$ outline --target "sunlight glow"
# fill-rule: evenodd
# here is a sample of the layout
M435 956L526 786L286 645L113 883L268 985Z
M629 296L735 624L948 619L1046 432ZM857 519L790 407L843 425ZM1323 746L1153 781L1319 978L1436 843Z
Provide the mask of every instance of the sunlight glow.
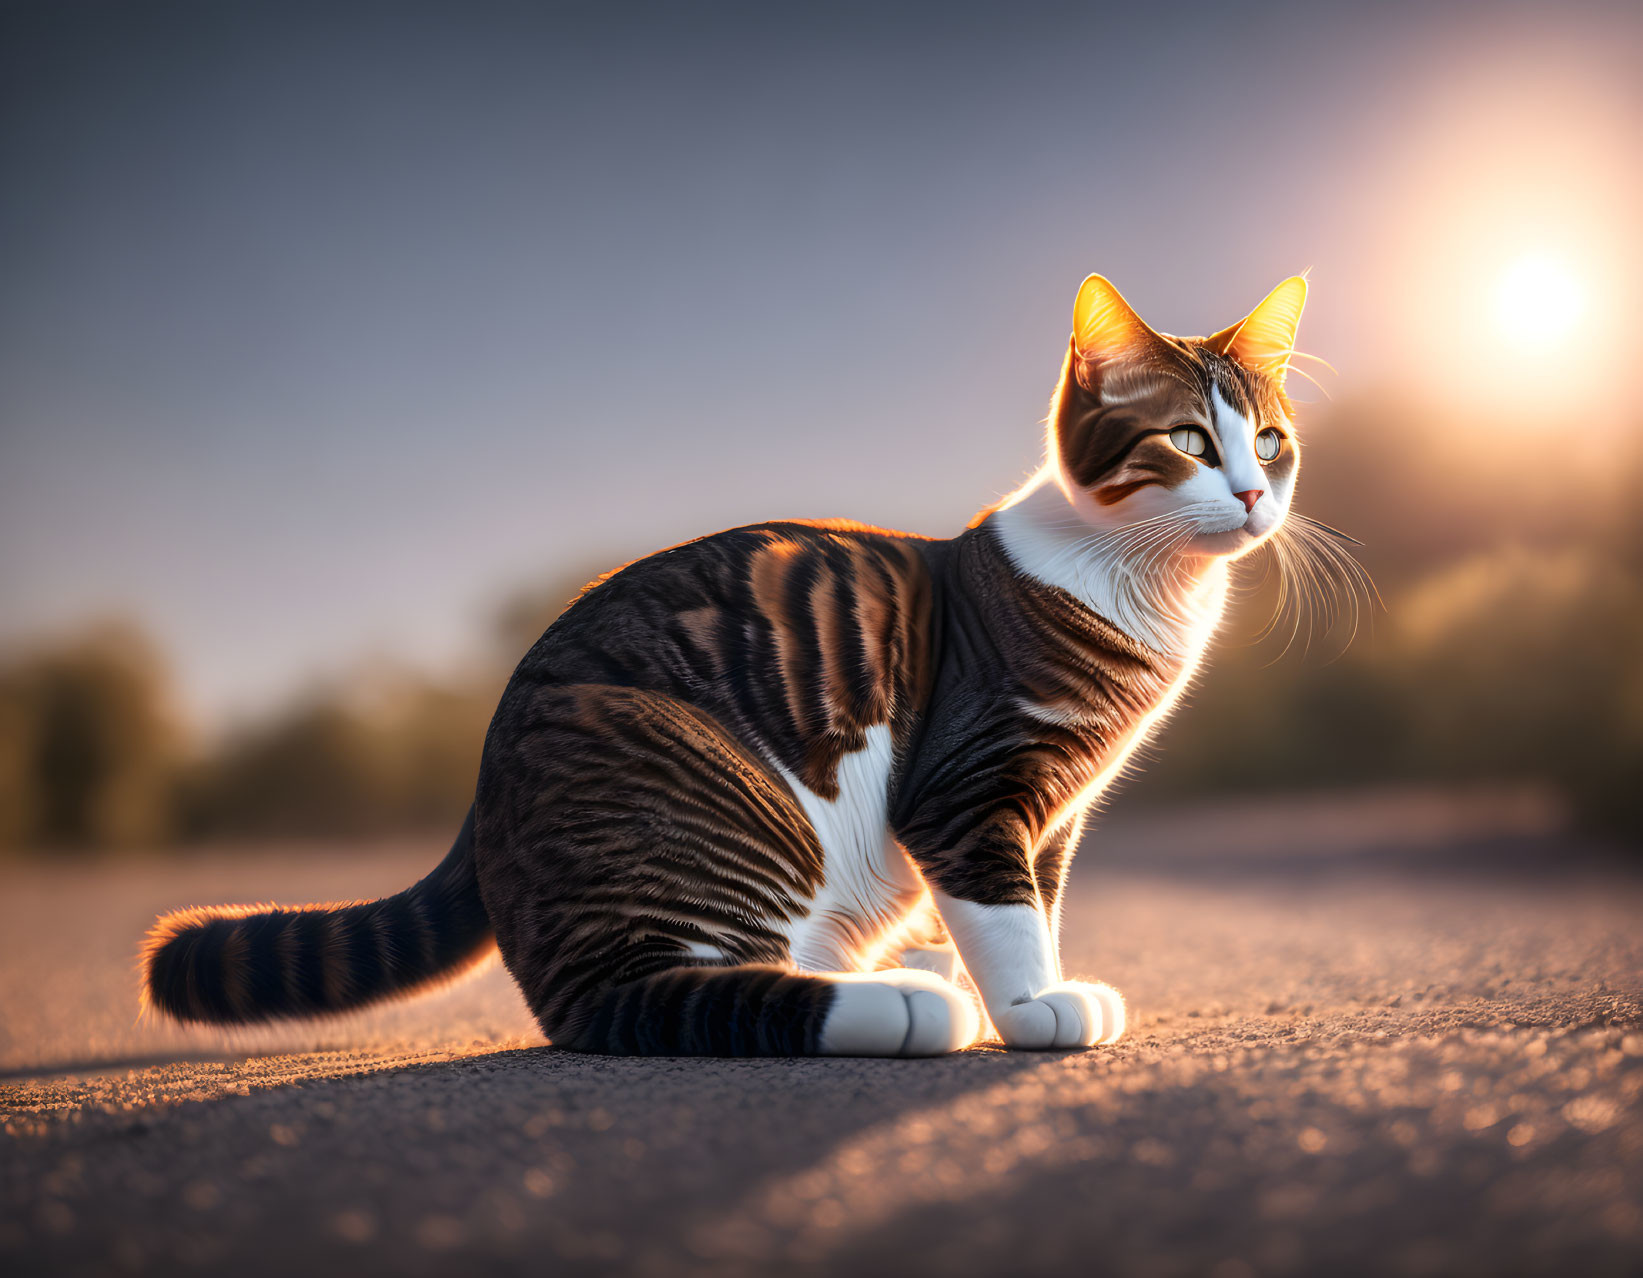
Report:
M1495 290L1495 321L1503 337L1521 349L1541 351L1567 341L1576 331L1587 309L1587 293L1581 281L1565 263L1550 255L1537 254L1520 257L1502 271Z
M1643 274L1643 241L1635 233L1635 210L1643 185L1637 167L1615 160L1636 151L1620 81L1581 73L1571 62L1557 65L1532 48L1504 46L1458 58L1407 107L1422 127L1389 135L1373 185L1395 195L1357 279L1333 282L1377 319L1362 330L1363 349L1317 347L1320 354L1378 363L1386 384L1440 409L1477 442L1497 439L1508 424L1524 447L1541 432L1557 432L1559 444L1565 478L1590 479L1589 465L1607 466L1614 446L1602 431L1568 431L1570 422L1635 417L1630 379L1639 332L1632 311Z

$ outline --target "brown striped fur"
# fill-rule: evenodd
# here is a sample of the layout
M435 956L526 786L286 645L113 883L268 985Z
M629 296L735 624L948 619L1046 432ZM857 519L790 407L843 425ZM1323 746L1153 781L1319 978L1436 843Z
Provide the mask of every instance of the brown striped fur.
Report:
M1145 643L1079 596L1032 574L1011 557L993 507L952 540L932 540L844 521L767 523L729 530L653 554L593 582L522 658L487 732L474 809L446 860L422 882L384 901L179 911L158 921L142 951L146 1005L183 1020L244 1022L331 1012L414 991L469 967L496 945L544 1030L557 1044L592 1051L692 1054L815 1053L840 984L823 971L799 969L797 935L846 966L872 966L899 935L944 936L931 899L1045 911L1053 921L1086 803L1175 697L1199 653ZM1051 466L1100 518L1184 485L1219 459L1188 457L1169 443L1170 428L1190 422L1214 437L1213 401L1251 423L1288 422L1281 371L1305 284L1291 280L1274 293L1287 310L1200 341L1153 334L1099 277L1090 277L1048 423ZM1245 472L1293 481L1293 441L1266 470ZM853 847L855 884L839 879L838 847Z
M472 818L468 818L447 858L427 877L402 893L385 899L297 906L237 905L182 909L163 916L150 928L139 953L142 1010L189 1022L244 1024L345 1011L420 992L459 978L488 959L494 950L491 928L478 901L471 854Z

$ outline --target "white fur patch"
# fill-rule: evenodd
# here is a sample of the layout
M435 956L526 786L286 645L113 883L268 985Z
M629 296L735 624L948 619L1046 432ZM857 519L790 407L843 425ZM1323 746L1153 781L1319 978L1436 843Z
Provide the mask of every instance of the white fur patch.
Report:
M955 986L933 973L906 969L893 969L869 974L835 976L835 997L820 1037L821 1054L851 1056L927 1056L944 1054L969 1045L979 1033L979 1018L973 1004Z
M1109 986L1080 982L1063 982L1040 991L1036 998L1013 1006L993 1018L997 1030L1008 1047L1031 1050L1069 1049L1116 1041L1124 1031L1124 1007L1122 997Z
M1264 494L1246 515L1244 527L1256 537L1264 537L1281 523L1288 513L1296 478L1296 467L1283 468L1285 473L1278 475L1264 467L1255 451L1255 425L1225 401L1218 387L1213 390L1211 403L1216 431L1222 441L1225 460L1223 477L1229 492L1234 493L1257 489Z
M936 894L937 905L1000 1036L1007 1046L1029 1050L1068 1049L1115 1041L1123 1033L1125 1017L1122 997L1109 986L1061 979L1054 939L1042 910L1030 904L982 905Z
M824 883L805 916L789 925L787 937L791 958L797 969L814 972L856 972L870 960L888 933L903 919L924 888L920 876L888 832L888 790L893 754L890 726L881 724L867 730L865 747L844 757L838 767L839 796L830 802L803 785L794 775L779 767L816 832L824 856Z
M1261 490L1265 495L1262 500L1272 499L1270 481L1254 450L1254 428L1249 419L1228 403L1217 386L1212 389L1211 404L1215 429L1222 446L1222 463L1221 472L1230 495L1249 490Z
M1059 981L1060 971L1047 917L1037 906L1025 904L991 905L973 903L935 893L936 904L971 977L995 1022L1001 1012L1016 1004L1035 998L1039 992Z
M1141 573L1135 555L1126 551L1120 528L1106 529L1097 521L1102 516L1071 501L1051 471L1046 469L988 518L987 526L998 535L1014 567L1033 579L1061 589L1130 636L1161 652L1180 654L1201 646L1200 623L1211 604L1218 620L1219 600L1210 600L1202 589L1187 596L1171 595ZM1237 512L1233 527L1244 518L1243 508L1225 488L1224 479L1207 467L1198 467L1201 473L1181 486L1183 490L1198 483L1205 491L1170 500L1175 503L1218 502L1223 508L1222 525L1229 510ZM1093 506L1093 501L1084 495L1084 506Z

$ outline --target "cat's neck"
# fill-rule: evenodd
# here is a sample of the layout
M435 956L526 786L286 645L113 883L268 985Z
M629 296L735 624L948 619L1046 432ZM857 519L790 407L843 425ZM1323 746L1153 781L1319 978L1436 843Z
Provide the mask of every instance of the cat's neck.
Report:
M1129 636L1161 653L1178 658L1196 656L1208 641L1220 619L1227 592L1227 564L1218 559L1188 561L1157 557L1156 547L1145 538L1099 533L1076 512L1048 467L985 517L981 525L998 537L1015 569L1029 577L1063 590Z

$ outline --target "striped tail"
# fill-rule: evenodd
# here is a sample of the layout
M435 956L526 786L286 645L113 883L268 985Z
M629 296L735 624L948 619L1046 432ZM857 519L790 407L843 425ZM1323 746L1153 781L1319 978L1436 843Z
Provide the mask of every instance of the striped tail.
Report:
M381 900L296 907L238 906L186 909L161 917L149 931L141 953L143 1004L181 1022L248 1024L342 1012L400 996L455 978L489 955L494 935L478 892L472 855L473 813L471 809L450 852L428 876L404 891Z

